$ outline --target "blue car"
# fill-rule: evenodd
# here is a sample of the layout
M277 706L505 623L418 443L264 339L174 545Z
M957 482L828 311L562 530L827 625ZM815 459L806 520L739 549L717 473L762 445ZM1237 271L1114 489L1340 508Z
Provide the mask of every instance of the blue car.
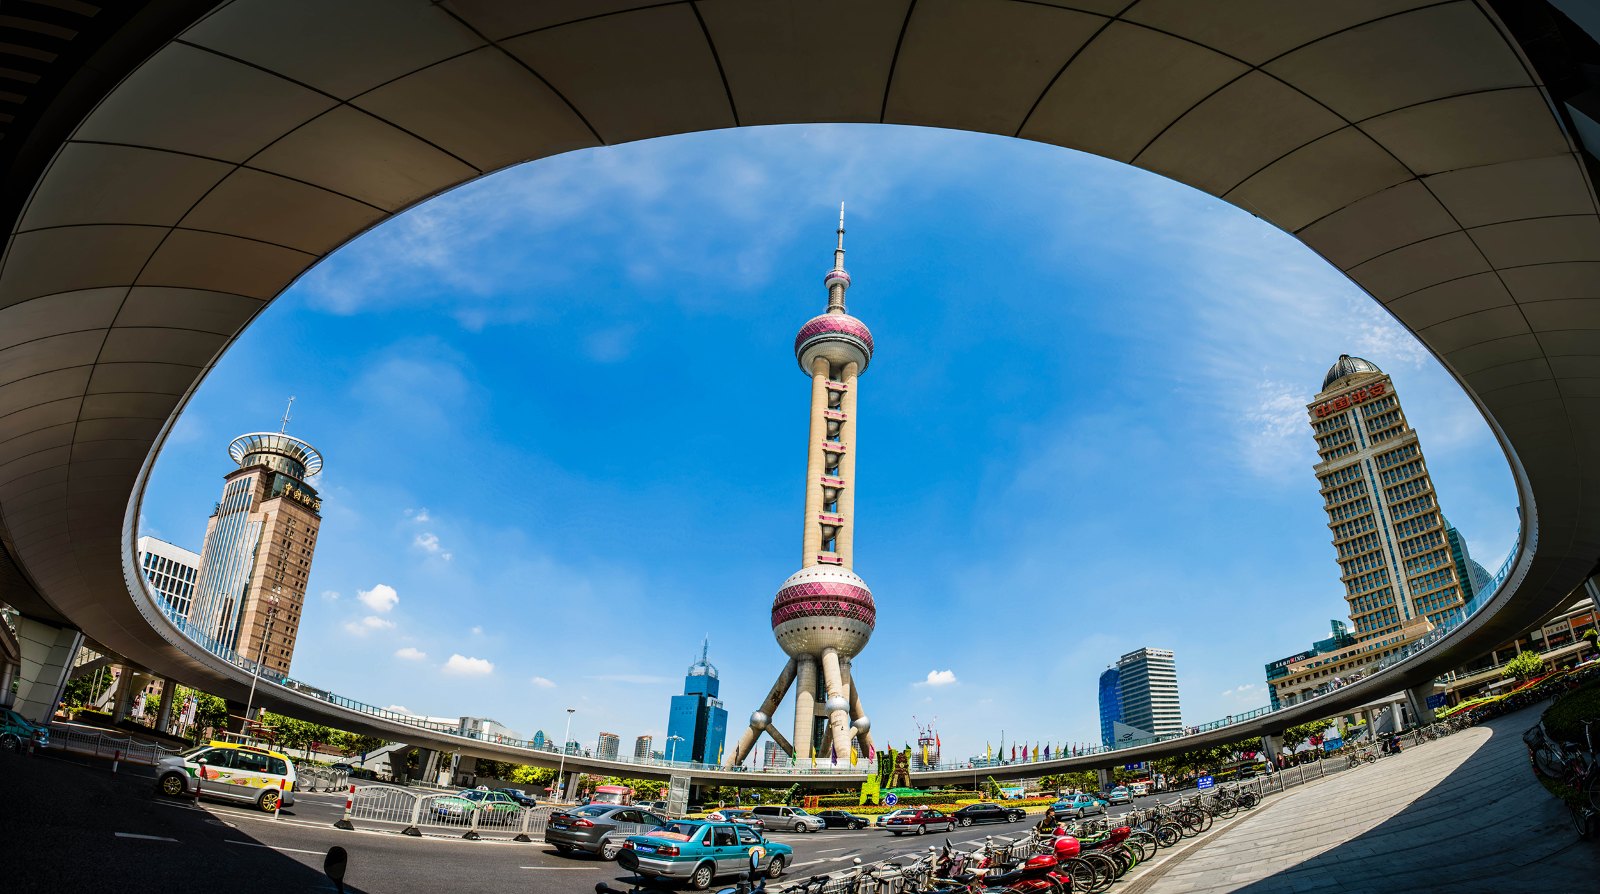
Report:
M744 823L679 820L670 822L651 832L626 838L618 855L618 863L625 869L648 879L685 880L694 890L706 890L719 876L733 876L750 871L752 853L756 856L755 868L769 879L779 878L793 859L793 849L787 845L766 840L760 831Z
M1052 806L1057 816L1081 818L1090 813L1105 813L1109 803L1085 792L1056 801Z

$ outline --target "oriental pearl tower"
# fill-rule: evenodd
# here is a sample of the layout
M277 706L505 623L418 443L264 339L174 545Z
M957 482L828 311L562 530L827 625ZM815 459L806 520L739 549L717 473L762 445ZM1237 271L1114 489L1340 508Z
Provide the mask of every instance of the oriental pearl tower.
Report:
M774 635L789 660L741 737L729 763L741 764L764 730L796 761L814 757L848 760L853 744L862 755L871 755L870 725L851 675L851 659L865 647L875 627L875 602L865 582L852 571L858 383L873 355L873 339L866 325L846 312L846 293L852 281L844 266L844 223L842 204L833 266L823 278L828 292L827 311L802 325L793 344L798 364L811 381L801 567L779 586L770 614ZM792 685L796 695L792 740L785 737L771 717Z

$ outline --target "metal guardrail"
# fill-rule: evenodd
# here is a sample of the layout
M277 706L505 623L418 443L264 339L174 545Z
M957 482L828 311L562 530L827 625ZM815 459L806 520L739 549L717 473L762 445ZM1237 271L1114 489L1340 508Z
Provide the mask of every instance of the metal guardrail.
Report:
M303 766L297 763L295 788L299 791L314 792L342 792L348 788L348 775L346 771L322 767Z
M80 729L51 724L48 749L115 759L123 762L153 766L160 758L180 753L180 749L167 747L156 743L138 741L130 736L91 732Z
M379 784L356 786L349 800L348 821L357 828L376 828L416 837L441 837L508 840L528 842L542 836L555 807L517 807L515 811L494 812L469 808L453 793L414 790L390 785Z

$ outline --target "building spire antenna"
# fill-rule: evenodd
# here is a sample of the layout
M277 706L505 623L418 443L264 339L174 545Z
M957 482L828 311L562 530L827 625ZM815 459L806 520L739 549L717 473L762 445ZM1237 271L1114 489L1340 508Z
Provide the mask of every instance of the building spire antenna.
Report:
M703 646L701 659L702 663L706 663L708 660L709 634L707 633L703 639Z
M292 406L295 400L295 396L290 396L286 408L284 415L281 421L280 430L280 434L286 433L287 426L291 420L291 416Z
M832 313L846 313L845 294L852 280L844 267L845 250L844 245L844 203L841 201L834 265L825 278L825 283L829 293L829 298L827 312Z

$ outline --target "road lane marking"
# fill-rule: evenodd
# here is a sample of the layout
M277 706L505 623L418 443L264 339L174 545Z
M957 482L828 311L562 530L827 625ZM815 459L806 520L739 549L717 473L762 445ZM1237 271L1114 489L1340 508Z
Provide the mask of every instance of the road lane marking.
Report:
M839 848L822 849L816 852L820 853L827 853L851 849L847 847L841 847Z
M238 840L226 840L226 843L272 849L276 851L309 854L319 856L325 856L325 851L309 850L277 846Z
M181 843L178 839L167 837L121 832L116 832L114 837L129 839L170 842L175 843Z
M582 871L590 869L594 867L565 867L543 866L522 866L518 868L529 870L564 871Z

